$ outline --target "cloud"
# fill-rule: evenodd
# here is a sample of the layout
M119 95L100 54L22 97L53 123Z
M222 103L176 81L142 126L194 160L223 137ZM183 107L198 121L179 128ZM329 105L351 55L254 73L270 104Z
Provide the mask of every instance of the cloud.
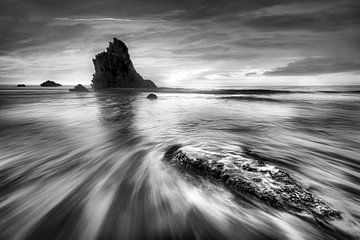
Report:
M245 25L264 31L274 31L301 30L324 31L335 31L347 29L356 29L360 28L360 4L355 3L353 4L341 5L315 11L298 13L270 14L271 15L265 14L248 19L244 23Z
M242 39L238 39L230 43L230 44L238 47L242 47L258 49L270 49L268 48L277 49L288 49L301 48L305 48L314 43L317 39L312 36L310 37L303 34L299 36L292 34L288 33L282 34L277 34L279 33L264 35L266 34L262 33L258 36L244 37Z
M299 60L292 62L287 65L283 67L279 67L266 72L262 75L271 76L297 76L316 75L334 73L349 72L360 71L360 61L356 61L336 59L322 58L315 57L311 58L307 58Z
M257 75L257 72L249 72L244 75L246 76L252 76Z
M61 44L63 48L69 47L68 41L73 41L82 37L87 32L91 29L89 25L81 23L74 23L63 25L53 24L53 22L47 19L38 19L22 18L12 23L2 27L2 36L0 39L0 55L7 54L16 54L23 50L22 55L27 51L43 51L45 54L48 50L53 51L57 51ZM53 47L46 49L50 44Z
M1 83L16 78L37 79L41 76L63 83L62 78L71 83L69 72L82 71L80 83L90 83L93 69L91 58L97 53L104 50L113 37L123 39L129 47L131 56L137 70L145 77L161 83L160 86L169 86L173 83L184 84L208 84L222 86L226 83L238 83L255 79L243 77L248 72L261 72L283 65L290 59L311 58L311 56L322 56L326 59L331 59L337 56L358 61L360 54L360 34L357 30L359 19L357 0L244 0L240 1L196 0L173 1L163 0L76 0L3 0L0 10L0 55ZM176 77L177 72L183 78ZM262 79L259 73L256 79Z
M135 19L117 18L55 18L55 20L65 21L84 22L102 21L106 21L106 22L110 21L121 22L164 22L165 20L160 19L156 20L142 19Z

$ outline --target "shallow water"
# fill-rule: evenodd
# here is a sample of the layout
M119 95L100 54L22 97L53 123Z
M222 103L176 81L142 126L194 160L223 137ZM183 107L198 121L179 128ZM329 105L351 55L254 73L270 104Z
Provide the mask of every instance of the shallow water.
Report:
M354 91L326 92L311 91L307 88L300 91L272 92L250 92L234 91L199 93L158 92L158 100L148 100L144 92L109 91L105 92L71 93L63 89L2 89L0 93L0 239L310 239L360 239L360 94ZM201 150L231 154L241 154L244 147L252 149L266 159L266 164L276 166L287 171L313 194L321 198L333 208L341 212L342 219L322 222L305 215L299 216L288 212L277 210L248 196L237 196L221 184L199 177L195 177L170 166L163 158L164 153L171 144L180 144Z

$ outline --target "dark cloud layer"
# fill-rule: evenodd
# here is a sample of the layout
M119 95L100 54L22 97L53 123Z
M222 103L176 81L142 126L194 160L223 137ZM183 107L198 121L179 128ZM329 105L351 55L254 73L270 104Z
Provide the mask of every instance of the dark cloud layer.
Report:
M353 61L337 59L315 58L308 58L289 63L284 67L280 67L270 71L265 72L264 75L273 76L287 76L316 75L321 74L332 73L347 72L360 71L360 61Z
M249 76L253 76L258 74L255 72L249 72L244 75Z
M360 59L360 2L356 0L229 0L224 1L212 0L188 0L180 1L158 0L76 0L3 0L0 9L0 83L9 82L9 79L36 78L27 75L31 74L70 82L74 78L81 78L84 83L89 81L92 72L91 59L93 54L104 49L109 41L116 36L126 41L129 46L136 65L147 77L159 80L161 84L171 86L187 82L190 77L218 86L240 84L241 77L262 83L267 82L271 76L279 75L304 76L344 72L358 72L358 63ZM302 59L291 63L288 59ZM354 78L352 84L359 80Z
M280 30L284 31L289 30L302 30L325 31L343 30L345 28L349 28L360 29L360 4L352 4L342 5L320 10L294 14L288 13L277 15L262 15L245 21L245 25L267 31Z

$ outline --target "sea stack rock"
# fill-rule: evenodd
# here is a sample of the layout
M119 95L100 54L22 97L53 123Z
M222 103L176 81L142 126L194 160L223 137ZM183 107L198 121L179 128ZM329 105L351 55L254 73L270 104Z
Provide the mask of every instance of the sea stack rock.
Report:
M113 42L110 42L107 50L101 53L97 54L93 60L95 71L93 76L92 85L95 90L109 88L158 88L151 80L144 80L138 72L135 69L130 58L127 47L124 42L116 38L114 38Z
M46 81L40 84L41 87L55 87L62 86L62 85L53 81L49 80Z
M89 90L87 88L80 84L78 84L78 85L73 88L74 89L69 89L69 91L80 92L89 92Z

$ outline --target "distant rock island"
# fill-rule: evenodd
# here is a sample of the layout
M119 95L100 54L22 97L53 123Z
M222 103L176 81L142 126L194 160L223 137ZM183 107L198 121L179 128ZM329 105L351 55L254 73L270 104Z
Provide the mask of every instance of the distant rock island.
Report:
M148 99L157 99L158 98L157 95L156 95L152 93L148 95L147 98Z
M62 85L53 81L49 80L46 81L40 84L41 87L55 87L62 86Z
M73 88L74 89L69 89L69 91L80 92L89 92L89 90L87 88L80 84L78 84L78 85Z
M18 84L17 87L26 87L26 85L24 84Z
M140 74L136 71L133 65L128 52L128 49L124 42L114 37L113 42L109 42L109 46L106 51L97 54L93 60L95 71L92 82L92 86L94 89L117 88L158 88L151 80L144 80Z

